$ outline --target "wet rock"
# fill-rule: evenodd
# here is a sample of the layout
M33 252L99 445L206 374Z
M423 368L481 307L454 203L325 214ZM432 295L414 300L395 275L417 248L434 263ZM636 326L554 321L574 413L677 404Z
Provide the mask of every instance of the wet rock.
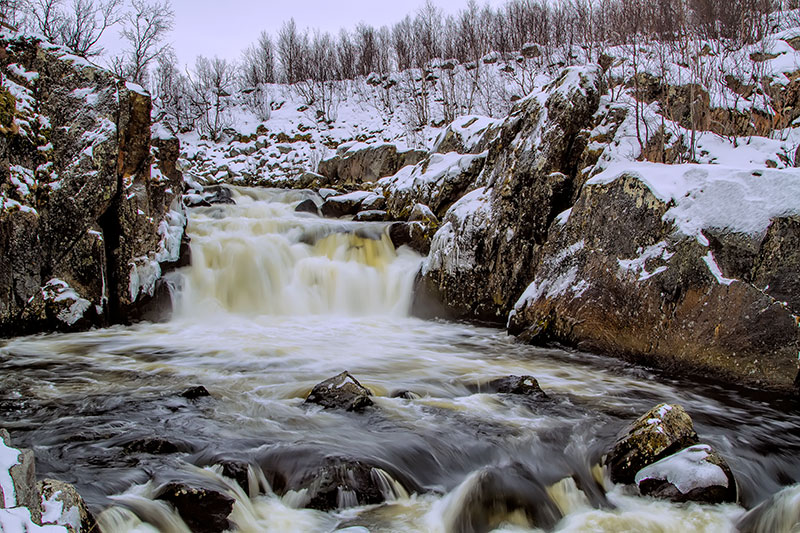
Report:
M168 502L173 505L193 533L217 533L230 529L232 525L229 518L235 502L234 498L215 489L195 487L185 483L176 482L165 484L158 492L157 499Z
M320 405L328 409L343 409L347 411L360 411L374 404L371 399L372 392L360 384L349 372L345 371L316 385L304 402Z
M87 505L74 486L61 481L50 479L44 479L37 484L37 489L41 495L42 509L42 525L53 524L65 526L70 533L90 533L99 531L97 524Z
M191 387L181 392L180 396L191 400L203 397L207 397L211 395L208 390L204 386L201 385L197 386Z
M375 194L365 191L358 191L348 194L336 196L331 196L325 199L320 209L322 216L336 218L349 215L354 215L360 211L362 201Z
M222 467L222 474L227 477L237 482L245 491L249 490L249 473L250 466L248 463L229 460L218 462L218 464Z
M421 397L420 395L412 391L406 390L396 390L398 391L393 391L390 395L391 398L397 398L409 400L420 399Z
M310 213L319 216L320 214L320 210L317 205L314 201L310 199L306 199L299 203L295 208L295 212L306 213Z
M519 376L511 375L490 381L487 385L488 388L499 393L523 395L540 399L544 399L548 397L540 387L538 381L532 376L527 375Z
M737 530L741 533L796 533L800 520L800 483L785 488L748 512L740 519L737 525Z
M633 484L637 472L663 458L698 442L691 418L680 405L660 404L646 413L621 432L620 436L606 456L605 463L609 468L611 480L616 483Z
M398 222L393 224L389 228L389 238L397 249L405 244L422 255L427 255L430 249L433 230L428 226L419 222Z
M309 471L292 486L295 491L306 490L304 507L325 511L329 511L359 506L377 504L386 501L389 488L384 481L383 474L374 466L363 461L344 458L332 457L325 459L325 463L314 469Z
M370 222L383 221L387 220L388 216L387 212L382 210L365 210L357 213L354 219L355 221L366 222Z
M737 502L737 486L732 471L721 455L706 444L698 444L664 458L640 470L635 477L635 481L642 495L679 502L693 501L713 504Z
M227 205L233 205L237 202L233 199L233 194L230 188L222 186L215 185L204 188L204 201L209 205L214 205L218 204Z
M133 440L125 444L123 449L126 454L144 453L148 454L159 455L169 454L189 451L190 447L182 443L177 443L161 437L145 437Z
M468 533L486 533L495 529L512 517L525 519L528 527L549 530L562 518L562 514L550 497L545 486L536 479L534 475L521 465L514 464L506 466L499 466L488 467L474 474L459 488L456 497L451 500L450 507L446 512L447 530Z

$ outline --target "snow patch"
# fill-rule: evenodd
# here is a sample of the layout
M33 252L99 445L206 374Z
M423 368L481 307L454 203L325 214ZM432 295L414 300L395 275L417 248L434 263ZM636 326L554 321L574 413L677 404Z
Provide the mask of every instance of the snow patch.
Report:
M681 493L685 494L695 489L716 486L729 487L729 479L722 468L708 461L712 451L710 446L701 444L690 447L644 468L636 474L635 481L637 485L647 479L665 480L675 486Z
M14 466L19 464L19 459L20 453L17 449L7 446L4 441L0 438L0 488L2 492L4 507L12 507L16 506L16 498L15 487L9 470Z
M64 526L68 526L74 531L80 531L81 520L79 507L77 505L65 510L63 501L57 499L62 495L62 491L57 491L48 498L42 497L42 524L55 524Z
M638 281L643 281L667 270L667 267L663 265L656 268L651 272L648 272L646 265L647 261L658 259L667 261L675 254L667 250L667 244L664 240L645 249L640 248L636 251L640 254L638 257L628 260L618 259L619 269L621 274L632 274L638 277Z
M724 285L729 285L737 279L728 278L724 277L720 268L716 262L712 252L710 251L702 258L712 275L716 278L717 282Z

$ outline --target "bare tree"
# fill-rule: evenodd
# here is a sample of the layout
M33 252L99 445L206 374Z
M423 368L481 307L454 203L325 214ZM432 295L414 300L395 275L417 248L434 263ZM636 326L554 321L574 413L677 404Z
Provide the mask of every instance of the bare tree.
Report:
M277 44L278 57L283 71L284 77L287 83L293 84L303 79L304 75L303 55L308 46L308 39L307 34L299 32L293 18L285 22L278 33Z
M263 84L275 83L276 79L275 70L275 48L271 37L267 32L262 31L259 37L258 42L245 50L241 67L242 75L242 81L245 87L253 88Z
M107 0L95 2L91 0L73 0L70 7L63 13L58 29L58 41L70 48L79 55L87 57L97 56L104 53L104 49L98 45L98 41L107 29L120 21L120 16L122 5L122 0Z
M189 94L194 112L202 132L208 135L212 140L217 141L223 129L228 126L226 112L229 106L235 80L235 66L224 59L216 57L210 60L200 55L196 61L194 72L189 74Z
M169 0L160 0L151 3L147 0L131 0L132 9L123 16L123 28L119 34L127 43L127 48L122 55L113 60L113 66L116 73L127 79L142 85L146 85L149 65L160 56L167 52L169 46L164 44L165 35L173 28L174 14Z

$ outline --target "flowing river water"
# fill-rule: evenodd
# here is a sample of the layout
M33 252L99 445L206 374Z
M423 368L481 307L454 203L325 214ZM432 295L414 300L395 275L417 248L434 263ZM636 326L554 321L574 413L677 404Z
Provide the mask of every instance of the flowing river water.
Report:
M419 320L408 315L414 279L422 258L404 247L396 251L386 235L386 224L327 220L293 211L311 192L235 189L235 204L193 208L187 230L191 237L193 265L172 274L176 310L170 322L0 341L0 424L10 430L16 445L35 449L38 475L73 482L98 516L103 532L189 532L177 513L153 498L159 483L188 476L224 490L237 499L230 523L242 532L457 532L497 527L499 531L537 531L521 513L485 505L481 491L511 493L509 501L549 500L564 517L546 526L555 531L732 531L744 511L784 487L800 481L800 412L793 401L658 374L590 354L518 344L500 329L453 322ZM630 488L611 485L597 465L621 428L660 402L680 403L691 414L701 440L714 446L728 460L738 480L742 505L675 504L637 496ZM302 475L333 455L381 465L387 503L326 512L300 508L304 495L293 490L282 495L267 481ZM375 406L360 414L324 409L302 403L313 385L346 369L375 393ZM484 390L489 379L511 375L534 375L550 398L542 402ZM226 460L254 465L247 491L223 477L215 464ZM189 399L180 394L195 385L205 385L211 396ZM398 390L413 391L410 397L391 397Z

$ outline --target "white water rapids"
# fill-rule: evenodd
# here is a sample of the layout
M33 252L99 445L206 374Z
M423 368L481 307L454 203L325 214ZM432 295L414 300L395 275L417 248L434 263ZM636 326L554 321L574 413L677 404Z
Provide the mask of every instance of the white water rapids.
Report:
M237 500L230 522L240 532L466 532L463 516L472 512L497 532L537 532L524 513L475 508L474 488L488 469L511 473L520 464L540 480L544 496L564 515L549 529L567 532L733 532L744 506L677 504L640 497L629 488L611 485L597 464L620 429L659 402L680 403L692 415L699 437L724 454L738 478L743 505L750 507L787 485L800 482L800 416L795 405L734 390L656 375L601 356L521 345L498 329L443 321L424 321L409 316L414 279L423 258L404 248L394 250L383 223L356 223L295 213L294 207L313 193L235 189L235 204L192 209L188 231L192 240L192 266L169 275L177 290L173 320L73 334L37 336L0 341L0 417L18 445L34 448L39 475L74 483L97 513L103 533L190 531L176 511L153 498L160 483L188 475L222 489ZM343 508L329 512L299 508L303 494L280 491L274 480L299 472L332 455L382 464L396 475L378 472L387 504ZM305 406L302 401L315 384L346 369L374 392L374 407L361 414ZM511 375L534 375L551 399L541 403L482 390L489 379ZM256 465L245 489L221 475L216 463L232 460ZM577 487L571 475L604 483L607 495L599 497ZM179 394L194 385L204 385L212 396L189 400ZM136 445L157 438L171 446L157 451ZM395 476L411 479L418 490L406 490ZM413 399L392 396L393 391L413 391Z

